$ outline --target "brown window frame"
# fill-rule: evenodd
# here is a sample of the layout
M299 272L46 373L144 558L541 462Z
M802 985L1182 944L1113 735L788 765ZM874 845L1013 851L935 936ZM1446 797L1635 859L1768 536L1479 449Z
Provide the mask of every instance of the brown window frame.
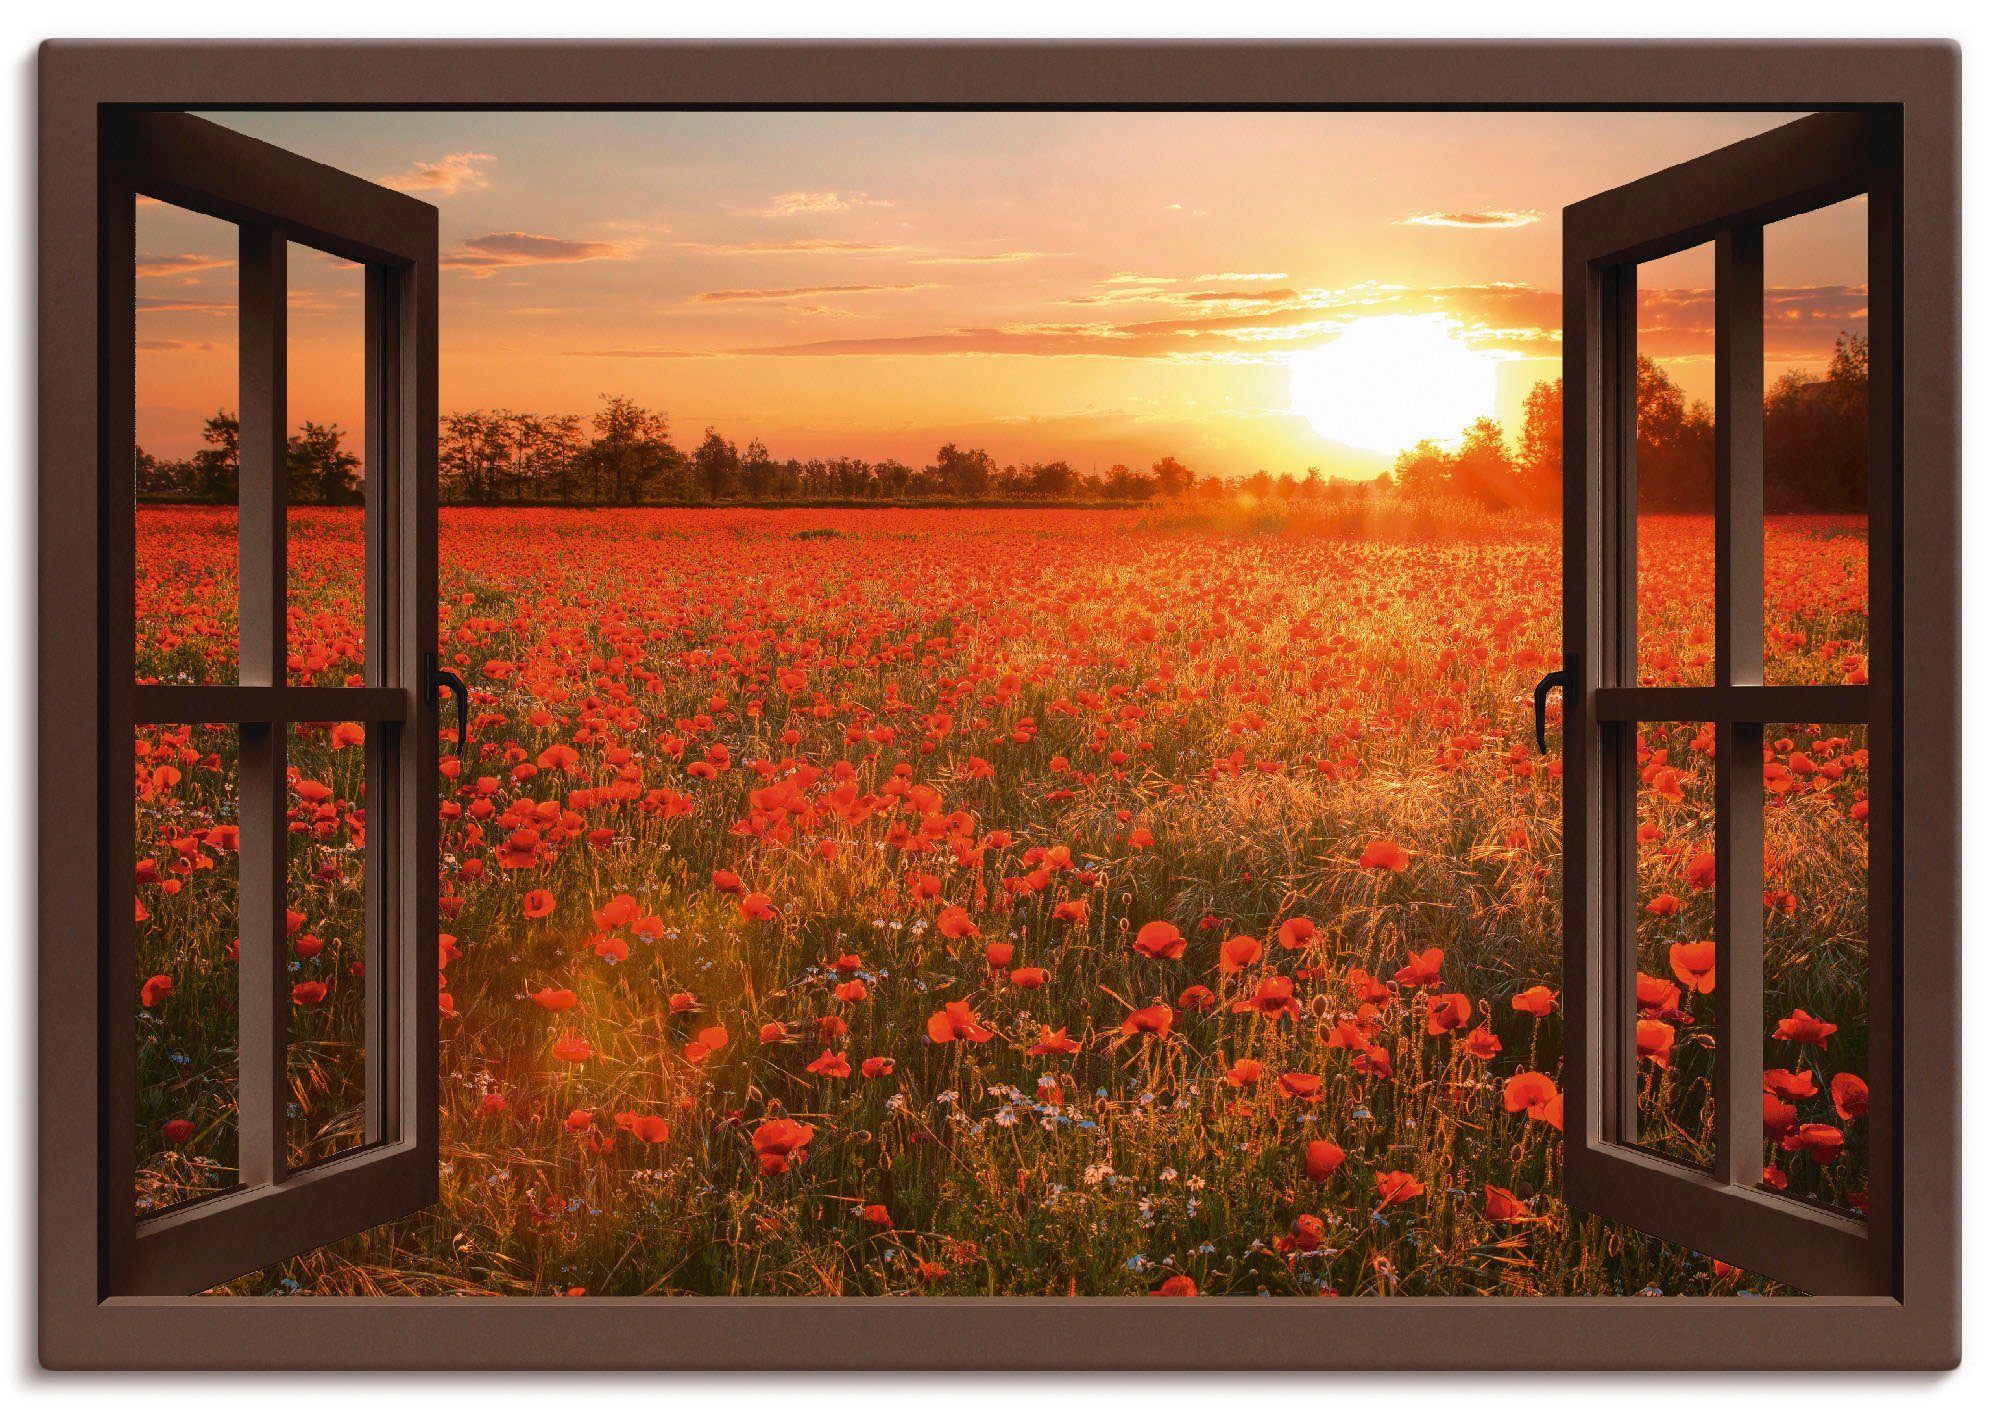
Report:
M103 362L106 620L101 671L108 742L147 724L235 725L239 732L238 1184L142 1217L133 1202L136 1071L133 878L134 826L129 780L112 767L105 772L101 1146L102 1286L112 1295L183 1295L422 1208L437 1198L437 1063L413 1058L437 1047L435 868L388 865L390 858L435 852L437 731L418 682L429 679L436 612L435 405L437 210L423 203L181 112L107 112L101 177ZM117 448L134 442L135 342L110 331L135 326L135 204L146 197L229 222L237 228L239 312L238 684L134 684L135 480ZM371 823L365 865L362 1143L356 1150L300 1167L287 1167L287 1043L291 998L286 968L286 738L294 724L350 719L365 726L364 765ZM291 686L287 678L287 270L292 244L349 258L364 267L364 684L353 688Z
M40 710L40 1349L45 1365L82 1367L1107 1368L1918 1368L1956 1364L1959 1339L1959 56L1945 43L958 44L62 43L41 53ZM1894 518L1901 794L1925 799L1903 819L1892 910L1904 944L1894 1007L1901 1037L1899 1087L1902 1185L1888 1286L1865 1294L1786 1299L1043 1300L1036 1299L475 1301L435 1298L299 1298L277 1302L118 1294L101 1279L97 1191L102 1132L72 1116L97 1102L104 1050L95 955L77 960L74 935L105 932L103 790L76 798L77 759L100 773L109 691L71 662L104 658L104 409L94 391L108 347L98 299L99 165L105 113L121 107L742 107L1314 108L1878 110L1900 118L1903 236L1895 248L1904 337L1896 396L1901 476Z
M1895 535L1901 479L1898 426L1901 143L1896 113L1877 110L1821 112L1581 201L1564 210L1565 538L1565 1200L1576 1206L1817 1294L1887 1294L1896 1288L1901 1021L1895 1004L1902 932L1894 912L1902 861L1901 547ZM1869 727L1869 1212L1853 1217L1774 1192L1763 1185L1763 726L1807 721ZM1771 223L1859 196L1868 199L1870 378L1868 542L1870 684L1764 685L1763 231ZM1717 985L1714 1164L1702 1170L1638 1146L1633 996L1637 965L1634 731L1644 723L1710 720L1716 729L1715 814ZM1714 683L1706 686L1638 686L1637 416L1634 402L1640 265L1712 242L1715 273Z

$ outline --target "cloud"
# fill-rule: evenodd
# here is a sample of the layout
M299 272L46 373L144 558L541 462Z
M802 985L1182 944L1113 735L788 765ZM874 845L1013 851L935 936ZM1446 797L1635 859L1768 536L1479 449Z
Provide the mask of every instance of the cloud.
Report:
M384 184L403 191L423 191L441 196L451 196L466 188L486 188L489 183L483 167L497 159L490 153L463 151L450 153L434 161L415 161L407 172L384 179Z
M1542 211L1495 209L1479 211L1414 213L1397 222L1402 225L1467 229L1513 229L1535 223L1542 218Z
M1560 353L1561 298L1555 290L1514 282L1409 286L1367 281L1342 288L1168 289L1140 285L1085 295L1070 304L1144 302L1162 314L1152 318L1026 321L943 328L897 335L844 337L733 348L622 347L571 355L624 358L919 356L1089 357L1234 364L1273 363L1330 339L1360 319L1393 315L1448 316L1471 347L1508 360L1553 358ZM1791 311L1766 334L1774 357L1785 357L1793 340L1821 360L1837 327L1852 325L1866 291L1836 287L1771 290L1776 305ZM1655 290L1642 293L1642 326L1653 330L1657 357L1680 359L1712 353L1710 297L1704 290ZM806 289L731 291L775 298L805 295Z
M1271 362L1331 337L1359 318L1392 314L1444 314L1453 317L1472 346L1513 356L1536 355L1560 333L1560 296L1550 291L1516 284L1411 287L1363 283L1339 290L1309 289L1156 291L1150 302L1167 305L1176 316L1129 322L1044 322L954 328L908 335L833 339L740 349L737 355L770 356L930 355L1111 357L1184 361ZM1098 294L1070 302L1129 301L1112 294Z
M1065 299L1066 303L1084 305L1105 305L1131 303L1177 304L1187 306L1234 304L1283 303L1301 300L1300 292L1290 287L1234 290L1172 290L1149 285L1094 292Z
M223 345L212 342L168 339L137 339L134 344L136 350L146 352L211 352L225 349Z
M1206 283L1221 282L1241 282L1280 281L1290 277L1283 272L1223 272L1221 273L1207 273L1197 276L1196 282Z
M1865 332L1868 310L1866 285L1767 286L1764 299L1764 344L1767 363L1814 363L1823 361L1830 353L1835 335L1842 331ZM1703 360L1713 356L1715 326L1713 289L1705 288L1641 288L1638 292L1640 349L1648 355L1663 360Z
M766 217L781 218L804 214L838 213L866 207L883 207L894 204L888 200L870 197L864 192L827 191L797 191L778 194L755 213Z
M911 247L892 243L831 239L809 238L783 241L707 242L685 241L677 242L677 247L707 253L727 255L760 255L794 253L872 254L904 251Z
M1218 302L1245 303L1294 300L1299 297L1297 290L1281 287L1261 290L1204 290L1187 292L1176 296L1180 301L1193 304Z
M724 355L710 350L669 347L632 346L565 350L559 355L587 359L701 359Z
M176 254L162 254L140 253L136 259L135 275L139 278L185 276L217 269L234 267L233 257L190 253Z
M458 251L441 256L440 263L445 267L461 269L474 277L487 277L498 269L551 264L568 264L629 257L632 247L598 241L572 240L513 231L482 235L464 240Z
M1101 282L1112 285L1146 285L1159 286L1170 285L1180 281L1174 276L1152 276L1127 271L1112 274Z
M198 313L219 316L234 316L238 310L238 303L233 299L224 300L180 298L140 295L135 298L135 310L140 313L179 312Z
M1017 250L999 252L937 255L918 259L913 263L927 265L968 265L1022 262L1054 256L1046 252Z
M902 283L898 284L862 284L828 285L764 289L722 289L706 291L696 294L692 301L702 303L717 303L759 301L783 301L799 297L912 291L939 287L929 283Z

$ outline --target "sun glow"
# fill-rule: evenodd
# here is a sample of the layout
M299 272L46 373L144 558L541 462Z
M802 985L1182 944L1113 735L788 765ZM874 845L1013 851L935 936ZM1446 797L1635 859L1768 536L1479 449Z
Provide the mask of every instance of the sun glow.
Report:
M1453 322L1438 316L1387 316L1362 319L1349 326L1334 342L1293 357L1291 376L1292 409L1329 441L1391 455L1426 439L1452 441L1472 421L1496 412L1497 365L1494 359L1471 349L1457 334Z

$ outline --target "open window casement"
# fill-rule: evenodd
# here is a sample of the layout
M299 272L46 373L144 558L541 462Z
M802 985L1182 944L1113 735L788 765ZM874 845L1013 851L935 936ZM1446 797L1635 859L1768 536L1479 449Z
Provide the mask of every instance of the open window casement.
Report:
M100 1184L103 1295L190 1294L428 1205L437 1191L437 726L432 665L436 628L436 388L437 212L429 205L185 114L130 112L106 115L101 171L102 453L109 492L105 552L110 605L104 672L111 746L150 726L233 726L237 732L238 945L234 1023L236 1115L234 1185L151 1212L135 1194L138 1091L135 928L133 772L122 765L105 769L107 936L99 997L106 1030ZM135 203L159 201L234 225L238 252L238 655L233 684L135 683L135 235ZM356 263L365 269L365 660L351 689L289 684L287 601L287 268L291 244ZM365 896L359 974L365 974L359 1129L337 1155L301 1160L286 1138L293 1093L286 1060L294 999L288 928L289 736L318 721L353 721L365 736Z
M1566 1202L1589 1212L1824 1296L1894 1295L1899 1216L1899 1022L1902 699L1900 679L1900 188L1898 119L1877 111L1818 114L1573 204L1564 211L1564 741ZM1765 683L1765 231L1773 223L1863 196L1868 219L1867 326L1868 683L1808 685ZM1866 1196L1843 1207L1789 1196L1766 1184L1765 1071L1768 1038L1765 867L1766 728L1803 721L1866 730L1870 778L1866 940L1868 1002ZM1714 982L1711 1137L1695 1160L1641 1144L1635 990L1640 980L1636 754L1648 725L1698 720L1713 738ZM1640 640L1639 350L1642 264L1712 244L1715 312L1714 671L1712 683L1650 684Z

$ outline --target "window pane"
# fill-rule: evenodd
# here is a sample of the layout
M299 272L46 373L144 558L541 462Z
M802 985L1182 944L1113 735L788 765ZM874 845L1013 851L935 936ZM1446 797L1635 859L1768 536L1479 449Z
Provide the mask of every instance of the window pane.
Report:
M1713 1161L1716 1010L1714 763L1715 730L1709 723L1654 723L1638 726L1636 807L1636 1003L1633 1038L1637 1053L1638 1141L1648 1149L1706 1167Z
M1765 730L1765 963L1767 1183L1797 1197L1843 1209L1865 1210L1868 1180L1868 757L1866 728L1858 725L1768 725Z
M1767 226L1765 255L1765 508L1766 678L1776 684L1862 683L1867 679L1868 591L1867 518L1868 398L1867 223L1865 196Z
M1643 685L1711 684L1714 649L1714 251L1710 243L1641 265L1637 271L1637 587L1637 683Z
M341 722L294 725L288 737L289 826L287 908L287 959L292 997L287 1065L289 1082L288 1165L295 1167L359 1146L365 1139L367 890L365 870L367 728L359 723Z
M237 944L239 915L237 733L233 726L142 726L135 735L135 955L137 1019L136 1209L143 1214L237 1184Z
M288 677L293 683L337 686L363 684L366 601L362 454L365 436L365 267L295 243L288 247L288 620Z
M135 472L138 503L135 548L135 678L182 684L228 684L237 681L237 227L142 196L136 205Z

